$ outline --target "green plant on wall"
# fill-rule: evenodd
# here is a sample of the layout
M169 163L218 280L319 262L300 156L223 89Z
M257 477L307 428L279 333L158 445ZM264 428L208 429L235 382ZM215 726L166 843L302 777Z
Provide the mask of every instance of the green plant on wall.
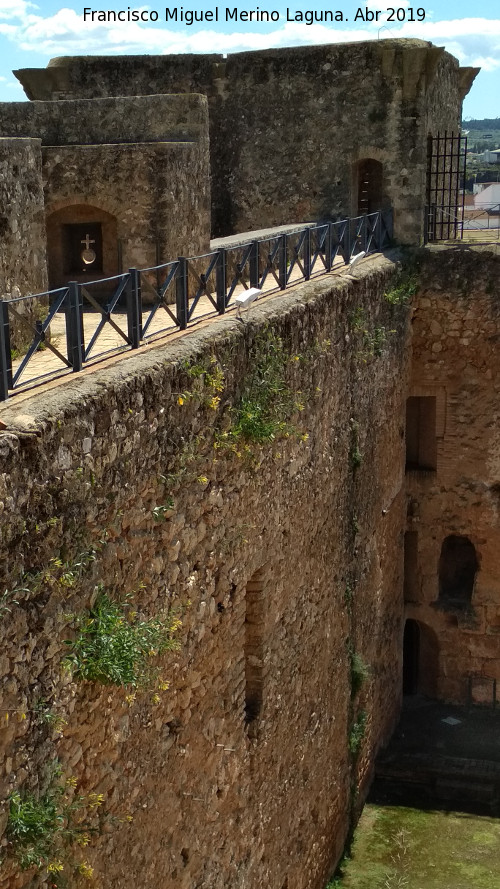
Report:
M295 401L292 390L287 386L285 375L288 357L285 353L281 338L268 329L257 337L249 356L250 373L245 382L245 387L240 402L233 415L232 435L236 438L241 438L260 443L271 441L287 430L287 422L292 412Z
M200 364L185 363L184 368L189 378L195 382L192 389L178 393L177 402L181 406L195 398L205 406L213 410L218 408L225 385L224 370L214 355L210 359Z
M356 355L359 359L365 362L369 359L382 356L387 345L388 337L396 332L393 328L389 330L383 325L379 324L372 326L362 307L357 307L351 316L350 321L353 332L357 338L360 345Z
M93 872L92 867L84 860L77 850L87 846L93 835L100 832L102 818L98 810L104 800L102 795L94 793L85 796L73 794L77 779L70 778L64 783L60 777L60 767L56 762L55 773L47 790L37 794L27 791L14 791L9 798L9 810L5 836L7 841L6 858L15 861L21 870L34 869L42 875L47 874L51 886L66 886L69 874L76 874L91 879Z
M367 713L362 709L352 724L349 733L348 744L349 750L353 756L357 756L361 747L366 731Z
M351 431L350 456L350 461L353 472L361 466L363 459L363 455L360 450L359 445L359 425L355 420L351 419L350 423Z
M69 648L69 653L65 660L75 679L97 682L104 684L134 688L150 686L158 676L152 662L156 656L179 647L175 635L181 625L179 617L170 611L148 619L143 619L131 607L128 601L114 601L101 589L92 608L76 618L77 634L76 639L65 641Z
M351 647L349 647L350 672L351 686L351 698L355 698L363 685L370 678L370 668L361 655Z
M256 338L249 352L249 365L250 369L239 404L233 411L231 428L227 436L231 439L240 439L261 444L271 442L280 437L295 431L290 423L294 413L303 408L298 393L293 390L287 381L287 370L290 358L284 347L282 338L267 326Z
M390 289L384 293L384 300L391 305L404 305L408 304L418 291L418 279L416 273L408 270L402 269L397 275Z

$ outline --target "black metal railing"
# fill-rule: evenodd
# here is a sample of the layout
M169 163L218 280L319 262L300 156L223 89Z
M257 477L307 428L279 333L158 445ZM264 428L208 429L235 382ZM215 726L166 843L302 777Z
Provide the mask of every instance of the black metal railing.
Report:
M11 393L54 377L81 370L85 365L125 349L136 349L143 343L168 332L186 329L191 322L213 314L223 314L240 291L256 287L269 294L329 272L338 260L348 264L355 254L378 252L390 246L392 239L392 211L380 211L367 215L303 228L220 249L198 257L180 257L175 261L142 270L133 269L114 277L85 283L71 282L66 286L44 293L0 301L0 400L6 400ZM36 361L36 355L43 350L50 352L48 360Z

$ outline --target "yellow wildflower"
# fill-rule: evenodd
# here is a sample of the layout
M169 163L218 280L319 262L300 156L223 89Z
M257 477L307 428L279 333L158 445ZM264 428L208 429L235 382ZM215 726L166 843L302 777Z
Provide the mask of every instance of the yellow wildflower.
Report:
M164 691L168 690L169 686L169 682L168 681L160 680L158 684L158 689Z
M64 868L64 866L62 862L58 860L54 860L47 865L47 869L48 873L56 874L62 872Z
M132 693L128 695L126 695L125 699L128 704L131 705L135 702L136 697L136 693Z
M96 808L102 805L104 801L104 794L90 793L88 797L88 802L89 808Z
M184 400L183 396L179 395L177 400L178 404L178 405L182 406L184 404Z
M84 833L80 835L79 835L76 840L77 844L83 847L87 846L90 842L90 836L88 833Z
M71 776L67 778L65 782L66 786L70 786L74 788L77 786L77 779L75 776Z
M80 875L81 875L86 879L91 880L94 874L94 868L86 862L82 862L78 865L77 869Z

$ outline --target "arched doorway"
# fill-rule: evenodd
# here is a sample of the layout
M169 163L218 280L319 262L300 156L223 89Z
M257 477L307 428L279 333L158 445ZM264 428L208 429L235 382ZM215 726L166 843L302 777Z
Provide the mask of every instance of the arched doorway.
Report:
M418 621L411 619L407 619L404 627L403 644L403 695L410 695L421 694L431 697L436 697L437 687L439 667L439 646L436 634L430 627Z
M365 215L383 209L385 205L384 196L384 183L383 166L381 162L371 158L366 158L359 161L357 165L357 211L358 215Z
M47 231L47 250L49 281L49 288L54 289L65 285L71 280L82 282L113 276L119 273L119 252L117 234L117 220L113 215L95 206L84 204L68 204L49 214L46 221Z

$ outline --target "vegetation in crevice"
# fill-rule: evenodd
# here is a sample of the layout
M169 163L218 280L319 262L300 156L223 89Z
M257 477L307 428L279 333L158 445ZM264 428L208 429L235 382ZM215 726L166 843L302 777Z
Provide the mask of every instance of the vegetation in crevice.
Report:
M182 623L176 612L168 611L151 618L143 618L133 609L129 598L121 601L115 601L101 589L93 606L83 614L75 616L77 634L75 639L66 641L69 651L65 663L75 679L96 682L106 685L122 686L131 689L151 687L158 678L158 670L154 665L154 658L179 647L175 636Z
M257 335L250 349L248 361L249 371L245 378L243 391L237 405L231 412L231 425L226 435L231 442L240 440L260 444L270 443L279 438L298 431L291 421L295 412L304 410L300 392L295 391L290 385L287 378L287 369L291 359L284 346L282 339L271 327L267 327Z
M81 795L75 793L77 782L75 778L62 779L60 764L56 761L51 767L48 786L36 793L26 790L15 790L8 799L9 810L6 831L5 865L14 862L22 871L30 869L48 879L50 887L67 887L69 877L91 879L94 871L80 851L89 844L92 836L100 833L107 816L100 810L104 797L100 794L93 793Z
M384 300L389 304L393 306L400 306L407 305L417 293L419 285L417 273L412 265L404 265L397 274L393 280L389 289L384 292Z
M355 757L359 754L362 742L365 736L367 719L367 711L361 710L352 724L349 732L348 745L350 753Z
M364 660L361 654L355 650L350 644L348 647L348 651L350 663L350 673L351 699L354 699L357 695L366 681L370 678L370 667Z

